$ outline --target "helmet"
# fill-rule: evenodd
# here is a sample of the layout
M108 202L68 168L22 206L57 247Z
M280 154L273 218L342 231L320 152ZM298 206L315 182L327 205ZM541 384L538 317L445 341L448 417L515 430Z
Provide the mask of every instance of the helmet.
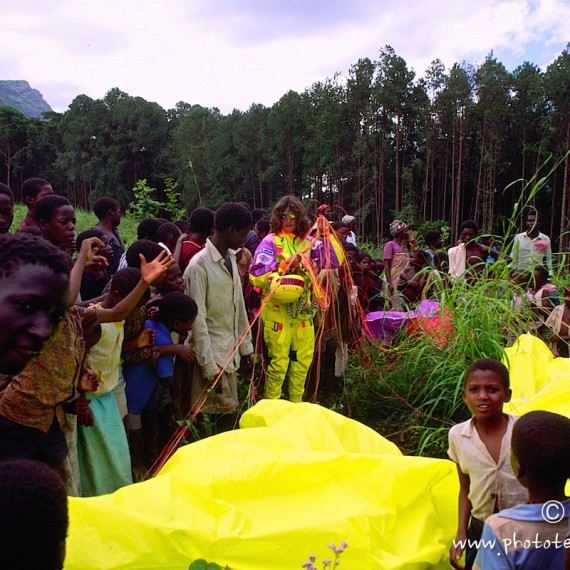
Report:
M304 279L298 275L291 274L289 275L277 276L271 281L270 288L270 297L279 303L289 303L297 301L303 292L305 285Z

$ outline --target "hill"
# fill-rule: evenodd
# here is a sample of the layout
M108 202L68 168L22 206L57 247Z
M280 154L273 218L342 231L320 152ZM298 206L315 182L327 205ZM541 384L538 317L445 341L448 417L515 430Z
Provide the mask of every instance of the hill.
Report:
M24 80L0 80L0 106L10 106L16 108L28 117L41 118L43 112L51 112L52 110L48 103L44 100L42 95L37 89L32 89L28 82Z

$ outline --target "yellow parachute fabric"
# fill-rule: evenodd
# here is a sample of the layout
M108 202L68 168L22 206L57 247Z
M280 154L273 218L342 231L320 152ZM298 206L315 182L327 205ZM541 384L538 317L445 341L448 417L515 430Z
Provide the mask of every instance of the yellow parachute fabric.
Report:
M456 532L458 483L454 463L444 460L402 456L397 447L364 425L316 405L264 400L243 415L240 429L203 440L181 448L154 479L122 489L111 495L86 499L70 498L70 525L65 570L150 569L187 569L192 561L201 557L236 570L292 570L300 567L311 553L320 559L332 557L327 545L346 541L350 544L341 557L341 568L352 570L448 568L448 548ZM525 334L506 353L505 361L510 366L513 399L504 411L519 414L540 408L570 416L570 359L554 359L542 341Z
M192 561L201 557L238 570L299 569L309 554L331 558L328 544L347 541L350 545L342 556L342 566L348 569L405 568L426 568L439 564L455 532L457 491L455 468L450 461L403 456L396 446L361 424L316 405L264 400L243 415L241 429L208 438L181 448L154 479L119 490L111 495L86 499L70 499L70 528L65 570L146 569L187 569Z

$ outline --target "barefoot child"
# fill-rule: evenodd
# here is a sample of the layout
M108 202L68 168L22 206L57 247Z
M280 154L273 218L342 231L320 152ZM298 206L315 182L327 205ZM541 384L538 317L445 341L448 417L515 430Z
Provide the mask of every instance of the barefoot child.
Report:
M510 463L510 441L515 418L502 412L503 404L510 400L509 373L504 365L493 359L482 359L475 361L466 371L462 396L473 418L467 421L452 427L449 433L449 456L457 465L460 486L458 508L458 531L450 551L450 562L454 568L463 568L459 562L463 551L467 545L465 568L471 569L477 552L473 541L480 539L485 519L498 511L527 501L528 495L524 488L517 480Z
M512 464L518 479L529 491L528 503L503 510L487 519L484 526L481 546L478 551L474 569L505 569L534 568L543 570L563 568L564 556L569 543L567 539L570 503L563 490L570 475L570 419L558 414L545 411L533 411L522 416L515 424L512 436Z

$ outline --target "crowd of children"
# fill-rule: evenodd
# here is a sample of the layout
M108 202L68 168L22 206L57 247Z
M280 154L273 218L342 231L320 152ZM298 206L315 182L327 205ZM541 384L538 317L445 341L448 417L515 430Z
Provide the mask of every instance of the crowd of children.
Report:
M408 308L429 294L434 273L445 287L457 279L479 279L485 266L503 255L488 241L478 240L474 221L462 224L459 244L444 252L441 232L431 231L424 236L425 249L418 249L406 223L396 219L389 228L393 238L385 246L383 260L376 260L357 247L354 216L330 224L330 210L322 210L313 227L301 203L290 195L280 200L271 214L240 203L226 203L214 213L204 207L193 211L187 224L151 218L139 223L136 240L127 250L118 230L121 218L120 204L110 196L98 199L93 206L100 224L76 237L74 207L42 178L26 180L21 190L29 211L16 234L8 234L13 221L13 196L7 186L0 185L0 479L12 486L14 469L27 469L27 460L39 460L61 475L68 494L91 496L108 493L143 477L166 443L178 421L194 410L220 414L220 429L230 429L236 420L238 369L249 369L254 349L267 351L266 398L280 398L284 390L291 401L302 401L311 362L330 344L335 350L334 378L342 376L347 361L351 319L359 302L363 311ZM570 420L547 412L530 413L519 420L501 411L510 398L509 371L497 361L486 359L473 363L465 373L462 396L473 419L453 427L449 434L449 457L456 463L459 479L458 530L449 554L453 567L464 568L561 567L565 548L554 548L554 535L566 538L570 505L564 495L564 484L569 475ZM531 303L538 333L548 331L554 352L568 357L570 289L565 289L561 306L551 279L552 267L550 240L540 232L536 211L526 216L527 231L517 236L511 254L512 276L527 292L513 303ZM558 500L565 511L557 526L542 524L540 505ZM260 313L264 348L252 342L251 320ZM521 548L510 541L516 534L535 539L535 548ZM67 513L60 512L56 545L67 527ZM40 469L36 475L50 490L58 487ZM314 318L319 328L334 335L315 336ZM492 537L494 547L478 547L486 539ZM62 562L57 548L49 557ZM331 300L333 321L326 319Z

